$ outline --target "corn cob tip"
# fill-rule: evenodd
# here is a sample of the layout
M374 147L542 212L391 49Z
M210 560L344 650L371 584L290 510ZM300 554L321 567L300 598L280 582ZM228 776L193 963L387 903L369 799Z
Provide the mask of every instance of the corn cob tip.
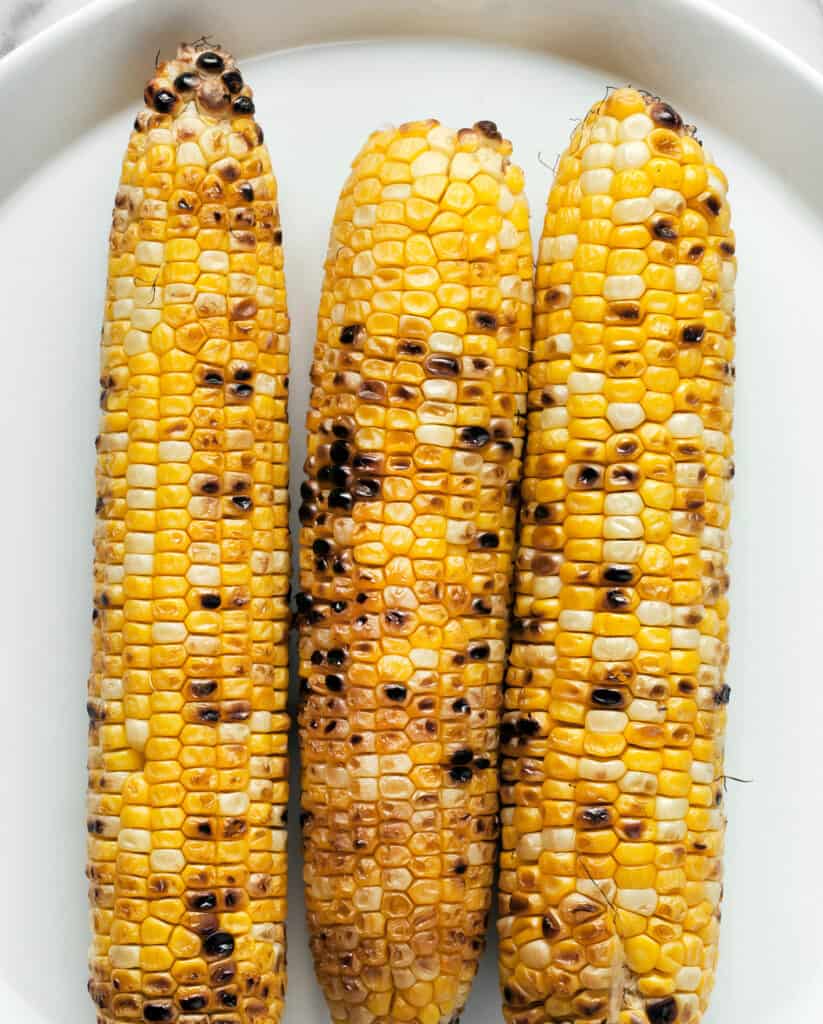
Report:
M158 114L179 115L187 105L194 103L199 113L215 119L229 119L234 116L252 116L255 109L251 89L246 85L233 57L218 45L212 46L202 39L192 43L180 43L174 60L157 63L154 76L146 85L144 97L147 108L139 114L134 126L140 131L149 128L152 116Z

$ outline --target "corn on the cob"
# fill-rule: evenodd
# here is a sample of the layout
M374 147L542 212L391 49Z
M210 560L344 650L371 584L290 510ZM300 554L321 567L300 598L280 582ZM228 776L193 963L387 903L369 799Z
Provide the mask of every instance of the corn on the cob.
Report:
M313 956L333 1019L361 1024L448 1021L464 1004L484 941L497 829L497 746L515 511L513 498L520 470L531 310L531 251L521 170L508 162L511 149L489 121L455 134L433 120L373 134L355 161L337 207L326 265L313 370L300 552L300 662L304 694L300 713L306 893Z
M735 263L725 179L672 107L638 91L621 89L593 108L562 155L549 199L536 278L535 339L529 386L529 433L525 460L513 636L502 729L502 820L500 962L506 1019L514 1024L594 1021L613 1024L695 1024L703 1014L714 979L721 886L723 737L729 688L725 686L731 403Z
M196 1024L278 1020L284 989L287 626L288 542L286 396L289 342L275 182L249 90L230 56L218 48L194 44L157 68L129 142L114 208L102 344L102 414L97 461L94 651L89 687L88 871L93 932L89 986L101 1024L132 1020Z

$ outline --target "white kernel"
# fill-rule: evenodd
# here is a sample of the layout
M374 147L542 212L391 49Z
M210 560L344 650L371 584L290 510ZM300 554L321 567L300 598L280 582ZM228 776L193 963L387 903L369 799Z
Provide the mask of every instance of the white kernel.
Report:
M451 180L455 181L469 181L481 170L480 163L475 154L467 152L457 152L452 157L449 171Z
M430 150L422 152L412 163L410 167L413 177L421 177L427 175L441 175L447 173L449 165L449 157L445 152L436 150Z
M254 443L254 436L251 430L241 429L226 429L224 432L224 443L226 451L240 451L253 448Z
M585 149L582 157L581 166L584 171L599 168L607 168L612 166L615 154L615 149L610 143L598 143L596 142L591 144Z
M552 408L542 409L538 415L539 417L538 422L540 429L555 429L567 426L569 421L569 414L566 408L561 406Z
M248 724L244 723L231 723L221 722L216 729L219 743L242 743L247 742L250 732Z
M687 798L676 798L657 796L655 803L655 818L658 820L674 820L683 819L688 812L689 806L689 802Z
M616 492L607 494L604 501L604 511L606 515L620 516L625 515L638 515L644 510L644 504L640 495L635 492L627 491L625 492Z
M645 113L637 113L631 115L620 122L618 129L618 138L621 140L644 139L653 129L654 125L651 119Z
M686 413L681 412L673 414L666 422L665 425L674 438L684 438L702 435L703 429L701 417L694 413Z
M149 830L132 828L124 828L120 830L118 841L118 847L122 850L126 850L131 852L146 853L150 852L151 848L151 834Z
M158 644L177 643L181 643L186 640L188 633L185 624L181 622L158 621L152 624L152 638L153 642Z
M122 679L110 677L107 677L102 680L101 687L101 697L105 700L120 700L123 696L123 686Z
M694 487L699 486L702 482L702 475L704 472L704 467L702 463L694 462L681 462L676 464L675 469L675 485L683 487Z
M104 579L107 584L117 584L122 583L125 575L125 569L123 565L108 564L104 568Z
M276 383L275 378L268 374L262 373L257 373L255 380L255 389L258 394L269 395L274 395Z
M556 852L569 852L575 849L576 836L574 828L544 828L542 832L542 844L544 850Z
M125 553L150 554L154 552L155 541L154 534L142 532L131 532L126 534L124 545Z
M614 169L618 171L643 167L649 161L651 154L645 142L641 140L634 140L621 143L616 147L614 158Z
M455 334L448 332L438 331L432 333L428 339L428 343L429 347L432 352L440 352L461 355L463 346L461 337Z
M516 199L506 184L501 184L498 200L498 209L500 213L507 214L512 210Z
M141 719L127 718L125 722L125 728L127 743L134 749L138 751L143 751L150 735L150 729L148 721Z
M126 475L127 484L130 486L143 487L156 487L156 467L152 465L134 463L128 467Z
M379 886L361 886L355 890L352 900L352 904L358 911L365 912L375 912L380 910L384 890Z
M544 575L532 578L532 591L535 597L543 599L555 597L559 595L561 588L561 581L559 576Z
M413 648L409 654L409 659L415 667L425 669L433 669L437 667L439 663L438 653L434 650Z
M703 883L704 892L707 900L714 906L719 905L721 898L722 890L722 886L720 882L707 881ZM717 820L716 829L723 828L722 817L722 813L716 810L710 813L712 817Z
M512 222L508 220L504 220L498 233L498 245L501 250L509 250L518 248L520 240L520 235L517 229Z
M629 718L623 711L595 709L589 711L586 716L585 723L586 728L595 733L610 733L618 734L622 733L628 724Z
M658 187L652 190L650 198L656 210L677 215L681 213L685 207L685 200L681 193L671 189Z
M130 320L134 307L134 302L132 298L116 300L112 305L111 315L113 320Z
M657 907L658 895L655 889L618 889L616 896L616 902L621 908L647 917L653 915Z
M440 425L423 425L416 428L415 433L416 439L422 444L428 444L441 447L448 448L454 444L455 432L452 427Z
M229 269L229 256L228 252L217 250L205 250L200 253L198 264L202 271L210 273L227 273Z
M123 342L123 351L129 357L147 352L150 347L150 335L146 332L135 330L129 330Z
M656 601L641 601L638 606L636 612L637 617L641 624L651 626L665 626L670 624L672 617L672 607L668 602Z
M457 142L457 137L454 131L441 124L435 126L428 132L426 137L429 144L432 148L442 150L448 153L454 152Z
M725 651L725 645L716 638L708 636L701 636L698 647L701 660L711 665L721 665Z
M571 335L565 333L550 336L547 340L548 345L552 347L556 353L561 355L570 354L572 350L572 342ZM569 293L568 299L562 307L559 304L557 308L565 308L571 303L571 294ZM565 286L558 286L559 289Z
M622 760L618 759L602 761L591 758L581 757L578 762L578 777L589 781L606 782L616 782L626 773L626 767Z
M154 554L125 554L123 560L123 569L126 574L133 576L151 576L154 569Z
M616 431L625 431L633 429L645 420L645 413L641 404L628 402L610 402L605 414L609 422Z
M177 160L178 166L182 167L187 165L206 166L206 159L202 151L197 143L193 141L186 141L179 144L177 152Z
M534 832L522 835L517 846L517 856L519 861L524 862L536 862L543 851L542 832Z
M650 796L656 795L659 783L658 777L655 773L636 771L627 771L624 777L620 780L618 785L621 792L631 793Z
M639 647L634 637L595 637L592 646L592 655L596 660L611 661L629 660L637 654Z
M205 587L219 587L221 583L221 577L220 568L214 566L199 564L194 564L189 567L185 577L192 586Z
M680 969L675 976L675 981L678 991L693 992L699 988L702 978L702 972L699 966L689 966Z
M609 990L614 974L614 967L594 967L590 965L586 965L580 972L579 976L581 985L587 989L596 990Z
M381 198L385 200L406 200L412 195L412 188L410 184L406 183L394 183L383 187L381 193Z
M712 784L715 779L714 767L710 762L693 761L691 767L690 774L693 781L699 784Z
M643 553L644 545L641 541L631 540L606 540L603 544L603 560L621 563L633 563L638 561Z
M579 184L581 192L585 195L591 195L596 194L601 195L608 194L610 190L614 172L608 168L602 167L597 169L582 172L579 179Z
M571 260L576 252L579 242L578 236L574 234L557 235L553 240L553 258L555 261L566 260Z
M422 389L423 393L428 399L441 401L456 402L458 392L457 383L452 381L437 379L430 379L423 382Z
M503 176L503 159L502 155L489 145L481 145L477 150L476 155L482 170L500 180Z
M162 242L140 241L135 245L135 259L138 264L154 266L159 266L163 263L164 255L164 247Z
M665 721L666 714L657 701L636 698L632 701L627 710L632 721L652 722L659 723Z
M680 293L693 292L700 289L702 282L702 274L699 267L689 264L676 264L674 268L675 280L674 285L675 291Z
M654 212L654 207L650 199L646 197L636 197L616 201L612 209L612 222L617 225L645 222Z
M723 260L721 265L718 283L723 290L730 291L734 286L736 278L736 267L734 262L729 260Z
M154 509L156 506L156 491L148 489L139 489L135 488L127 490L126 499L127 507L131 509Z
M225 815L234 816L244 814L248 810L250 801L247 793L243 792L230 792L226 793L220 793L218 797L219 810L221 815Z
M643 278L638 275L627 275L610 275L605 278L602 291L603 297L608 301L624 300L640 298L645 293L646 287Z
M250 730L254 733L266 733L271 731L272 727L272 714L268 711L254 711L250 714L249 721Z
M604 522L603 537L608 540L641 538L644 534L644 527L641 519L635 516L626 516L619 515L605 517Z
M552 956L550 943L543 939L535 939L525 943L519 947L518 954L524 966L530 970L543 970L549 966Z
M569 376L567 381L568 393L573 394L597 394L602 393L605 382L605 374L598 372L573 371Z
M703 530L702 542L707 547L719 551L726 551L729 547L729 537L728 532L715 527L705 526Z
M134 945L110 945L108 952L108 958L112 967L118 969L134 969L139 968L140 962L140 946Z
M567 609L560 612L558 619L558 625L561 630L572 632L591 632L593 628L594 616L594 612L590 611L573 610Z
M193 453L192 447L190 443L185 441L161 441L158 445L158 458L160 462L171 462L188 463Z
M696 649L699 644L701 634L698 630L686 628L672 628L671 633L671 642L672 648L679 649Z
M355 257L352 263L352 272L354 276L371 277L375 272L378 266L369 250L358 253Z
M376 222L377 204L364 204L356 207L352 217L353 224L358 227L370 227Z
M591 128L591 139L595 142L608 142L612 143L617 140L619 127L619 122L614 117L603 115L596 119Z

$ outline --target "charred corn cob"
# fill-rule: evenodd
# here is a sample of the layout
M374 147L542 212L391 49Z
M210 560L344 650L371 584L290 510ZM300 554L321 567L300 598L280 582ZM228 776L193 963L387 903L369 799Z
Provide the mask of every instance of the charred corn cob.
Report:
M93 665L89 683L88 871L93 931L89 986L101 1024L135 1020L191 1024L278 1020L284 989L287 626L288 550L286 379L289 343L276 186L248 87L227 52L195 43L155 70L128 145L113 216L102 344L102 412L97 459Z
M434 120L373 134L355 161L337 207L326 264L313 369L300 551L300 663L304 691L300 715L306 897L313 955L333 1019L357 1024L449 1021L466 998L484 941L497 829L497 745L515 512L514 495L520 470L531 310L531 253L522 172L508 161L511 148L489 121L455 134Z
M735 260L725 179L671 106L638 91L620 89L592 108L560 160L546 214L536 279L536 300L513 633L502 729L502 833L499 938L505 1017L514 1024L596 1021L611 1024L696 1024L707 1005L716 963L723 833L723 738L729 689L722 679L727 656L727 573Z

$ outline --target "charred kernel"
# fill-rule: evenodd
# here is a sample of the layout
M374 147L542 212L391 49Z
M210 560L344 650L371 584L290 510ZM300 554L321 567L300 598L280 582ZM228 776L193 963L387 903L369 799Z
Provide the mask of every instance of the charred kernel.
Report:
M242 511L247 512L252 508L252 501L248 496L236 495L231 498L231 502L239 509Z
M462 875L466 873L468 866L465 862L460 862L455 865L454 870L455 874Z
M326 539L318 538L312 542L312 550L315 555L322 556L326 556L330 554L332 549L330 544Z
M255 106L253 100L247 96L239 96L234 99L232 106L234 113L242 115L252 115L255 111Z
M705 333L705 327L700 324L688 324L683 327L681 334L682 341L686 343L699 343L703 340Z
M226 71L222 76L222 80L229 92L234 95L240 92L243 87L243 78L239 71L235 70Z
M146 1003L143 1007L143 1017L146 1022L169 1022L173 1020L174 1012L172 1004L168 1003Z
M659 239L666 241L673 241L678 238L678 234L673 222L669 219L664 217L660 217L653 222L652 227L653 234Z
M207 936L203 943L203 950L206 955L210 957L225 957L229 956L233 953L235 944L232 935L226 932L217 931Z
M459 438L462 443L472 448L480 448L485 446L489 442L490 438L489 432L484 428L477 426L469 426L462 429L459 434Z
M485 756L482 756L475 758L474 763L475 768L479 770L484 770L490 767L491 763L490 759Z
M454 766L449 769L449 776L455 783L462 784L467 783L472 780L473 772L471 766Z
M463 698L457 698L452 705L452 710L459 714L466 713L470 713L471 709L467 700Z
M215 370L211 370L206 372L203 378L203 383L208 386L222 386L224 382L222 374Z
M703 201L706 208L712 216L717 216L722 208L722 202L720 198L712 192Z
M725 255L730 257L735 255L735 246L733 243L726 241L722 241L719 247L721 252Z
M340 337L341 344L350 345L356 341L358 334L362 329L362 325L358 324L351 324L344 327L341 332Z
M214 893L205 893L201 894L196 894L190 898L189 902L192 909L199 911L214 909L217 905L217 899Z
M228 389L229 394L242 399L250 397L253 394L254 390L252 386L246 383L237 382L230 385Z
M338 465L342 465L348 461L350 457L350 450L349 446L345 441L337 440L330 447L330 457L333 462Z
M397 684L393 684L386 686L384 691L387 698L390 700L399 702L405 700L407 691L405 686Z
M604 602L607 607L612 610L617 611L623 610L629 607L631 602L629 596L622 590L613 589L608 591L605 596Z
M673 131L679 131L683 126L683 122L681 116L672 106L665 102L661 101L656 101L649 109L649 115L654 122L661 127L667 128Z
M328 505L329 509L340 509L346 511L351 510L353 503L352 495L348 492L340 489L334 489L329 493L328 500Z
M198 55L196 63L199 68L210 73L217 73L223 71L224 67L224 60L216 53L212 51L204 51Z
M177 96L169 90L161 89L154 93L151 99L151 104L159 113L167 113L173 110L177 102Z
M474 325L481 330L495 330L497 327L497 319L493 314L485 312L476 312L473 316Z
M728 704L731 696L731 687L725 683L719 690L715 692L714 699L716 704L721 705Z
M630 584L633 578L633 573L632 569L612 565L605 568L603 572L603 577L606 582L620 584Z
M340 692L343 688L343 678L339 675L331 674L325 676L325 684L328 690L332 692Z
M346 654L344 650L340 648L332 648L326 652L326 659L329 664L336 666L342 666L345 662L346 658Z
M427 372L436 377L455 377L459 375L460 367L458 360L449 356L437 355L431 355L425 360L424 365Z
M181 92L188 92L197 88L200 83L200 78L196 73L190 72L184 72L175 78L174 83L174 88Z
M301 524L308 525L313 522L317 514L318 510L316 505L308 503L302 503L298 511L298 517Z
M609 808L605 807L588 807L583 809L580 817L585 828L598 828L603 827L609 824L611 819L611 814Z
M592 466L581 466L577 473L577 484L582 487L587 488L593 487L601 480L601 471L598 467Z
M354 498L360 500L371 500L379 497L381 490L381 486L380 481L374 478L364 477L359 477L352 487L352 493Z
M472 611L476 614L483 616L487 616L491 614L491 605L482 598L475 598L472 603Z
M254 200L254 189L251 183L247 182L242 182L239 187L239 190L242 197L246 202L250 202ZM284 383L287 387L287 377Z
M238 998L236 993L228 991L224 991L219 994L219 1000L222 1005L228 1007L236 1007L238 1002Z
M532 736L537 734L540 730L540 726L538 721L529 717L524 717L517 720L516 725L517 733L522 736Z
M332 611L336 614L340 614L346 610L347 606L347 602L343 601L332 601L331 604Z
M470 748L462 748L452 753L450 760L453 765L464 765L469 764L473 761L474 757L473 753Z
M498 534L491 532L485 532L478 535L478 542L482 548L491 549L499 547L500 540Z
M611 707L615 707L622 706L624 702L623 693L618 690L607 688L595 688L592 692L592 703L600 706Z
M486 643L473 643L469 645L468 652L469 658L476 661L480 661L488 659L490 652L490 646Z
M646 1003L646 1014L648 1018L649 1024L675 1024L678 1018L678 1009L676 1000L672 997Z

